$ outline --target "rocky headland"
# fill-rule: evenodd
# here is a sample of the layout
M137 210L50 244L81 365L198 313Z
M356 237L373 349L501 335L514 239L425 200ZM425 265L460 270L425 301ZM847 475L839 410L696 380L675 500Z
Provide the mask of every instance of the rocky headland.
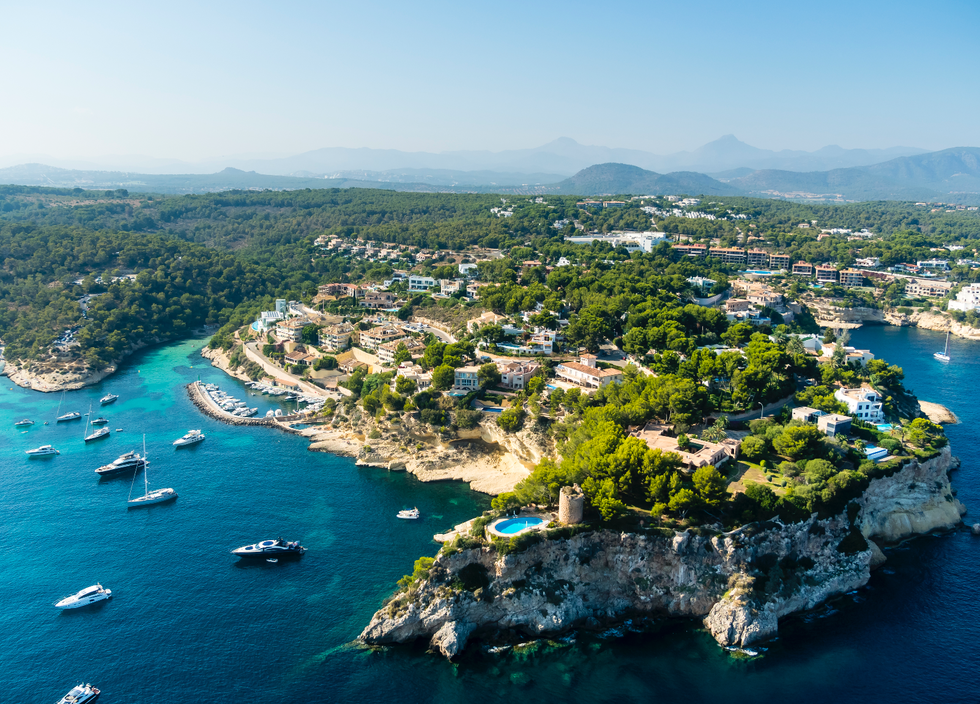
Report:
M699 619L722 646L744 646L776 635L779 619L866 584L872 569L885 560L879 545L938 530L948 530L959 524L965 509L952 495L947 472L959 465L947 446L929 460L908 459L894 474L873 479L864 492L839 515L783 525L779 520L749 524L729 533L709 528L677 532L650 527L628 532L587 529L568 538L556 531L521 552L502 555L492 546L440 553L424 579L393 597L376 613L361 635L363 643L378 645L428 640L434 650L452 659L474 634L491 640L518 637L554 637L575 628L600 628L632 618L682 617Z
M942 332L949 331L952 335L966 339L980 340L980 330L958 322L948 315L938 311L910 308L908 313L901 313L898 308L840 307L833 304L834 299L811 298L806 302L819 326L840 329L854 329L866 324L891 325L901 327L917 327Z

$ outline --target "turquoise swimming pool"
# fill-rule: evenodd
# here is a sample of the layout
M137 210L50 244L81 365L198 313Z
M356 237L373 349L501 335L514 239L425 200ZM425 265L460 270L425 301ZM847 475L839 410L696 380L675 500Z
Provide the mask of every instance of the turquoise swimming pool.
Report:
M520 517L501 521L493 525L494 530L502 534L509 535L513 535L521 532L529 528L536 527L544 523L543 519L535 517Z

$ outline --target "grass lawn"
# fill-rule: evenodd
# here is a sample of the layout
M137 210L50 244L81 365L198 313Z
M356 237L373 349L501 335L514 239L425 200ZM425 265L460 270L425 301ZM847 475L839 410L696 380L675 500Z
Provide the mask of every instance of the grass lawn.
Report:
M745 461L743 460L736 463L734 478L731 479L728 486L729 493L745 492L746 482L752 482L764 485L769 486L778 497L786 493L786 487L780 486L774 482L769 482L765 473L761 467L756 463Z

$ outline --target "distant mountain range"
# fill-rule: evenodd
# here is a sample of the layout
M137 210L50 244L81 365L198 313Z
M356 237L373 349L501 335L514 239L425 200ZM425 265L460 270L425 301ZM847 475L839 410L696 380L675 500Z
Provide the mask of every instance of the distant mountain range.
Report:
M398 175L411 176L412 182L449 184L445 181L478 185L514 185L556 182L594 164L623 163L662 173L675 171L722 172L738 168L817 171L875 164L897 157L921 154L926 150L907 147L872 150L828 146L814 152L787 150L777 151L755 148L728 134L695 150L659 155L640 150L581 145L571 138L561 138L536 148L499 151L404 152L397 150L361 148L323 148L291 156L240 155L194 163L140 156L109 156L86 160L63 160L44 155L24 154L0 158L0 167L32 163L42 163L61 168L88 171L111 171L148 174L213 174L228 167L270 175L304 177L309 176L348 178L345 172L376 173L369 180L406 182Z
M125 188L134 191L181 194L240 189L274 189L367 187L406 191L495 192L506 193L594 195L613 194L666 194L745 195L819 201L902 200L938 200L975 204L980 203L980 148L964 147L904 156L869 165L801 172L785 169L754 169L745 165L710 174L686 169L661 173L628 163L607 162L589 165L566 178L555 172L477 171L407 167L386 171L342 170L325 176L302 170L291 175L269 174L228 167L211 174L150 174L133 172L66 169L40 164L26 164L0 169L0 183L104 189Z

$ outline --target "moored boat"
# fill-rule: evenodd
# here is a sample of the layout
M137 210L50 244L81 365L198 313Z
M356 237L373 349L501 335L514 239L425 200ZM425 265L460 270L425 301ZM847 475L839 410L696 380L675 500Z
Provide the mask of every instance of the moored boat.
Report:
M57 702L57 704L90 704L98 699L101 691L89 684L81 684L76 686Z
M299 541L284 541L281 537L274 540L266 540L255 544L243 546L232 551L233 554L240 557L261 557L266 558L292 555L297 556L304 554L307 548L300 546Z
M94 471L101 476L113 476L144 468L148 462L139 455L131 451L120 456L110 464L104 465Z
M412 520L416 520L420 518L420 511L416 508L409 510L405 510L399 511L396 517L400 519Z
M144 474L144 495L136 498L132 498L128 499L128 508L140 507L169 501L177 498L177 492L171 488L158 489L151 492L148 488L147 467L149 462L145 461L143 466ZM144 449L143 458L146 459L145 436L144 437ZM135 483L135 474L132 482ZM131 484L130 497L132 489Z
M61 454L61 453L50 445L44 445L25 452L30 458Z
M119 397L115 394L109 393L100 399L100 404L105 405L110 404L116 401Z
M74 609L89 605L111 598L112 594L111 590L105 588L100 584L96 584L80 591L55 603L54 606L60 609Z
M22 427L31 426L35 424L35 422L29 419L24 419L15 423L15 427Z
M91 421L91 425L103 425L108 424L108 420L104 417L99 417Z
M84 440L86 443L104 438L110 435L111 431L107 428L103 427L90 434L85 436Z
M172 443L176 447L181 447L195 444L205 440L205 435L199 430L190 430L183 436Z
M947 331L947 336L943 352L938 352L934 353L934 358L943 361L948 361L952 360L949 354L949 347L950 331Z
M71 412L61 415L56 418L56 422L60 423L61 422L71 421L80 419L82 416L79 412L75 411L76 412Z

